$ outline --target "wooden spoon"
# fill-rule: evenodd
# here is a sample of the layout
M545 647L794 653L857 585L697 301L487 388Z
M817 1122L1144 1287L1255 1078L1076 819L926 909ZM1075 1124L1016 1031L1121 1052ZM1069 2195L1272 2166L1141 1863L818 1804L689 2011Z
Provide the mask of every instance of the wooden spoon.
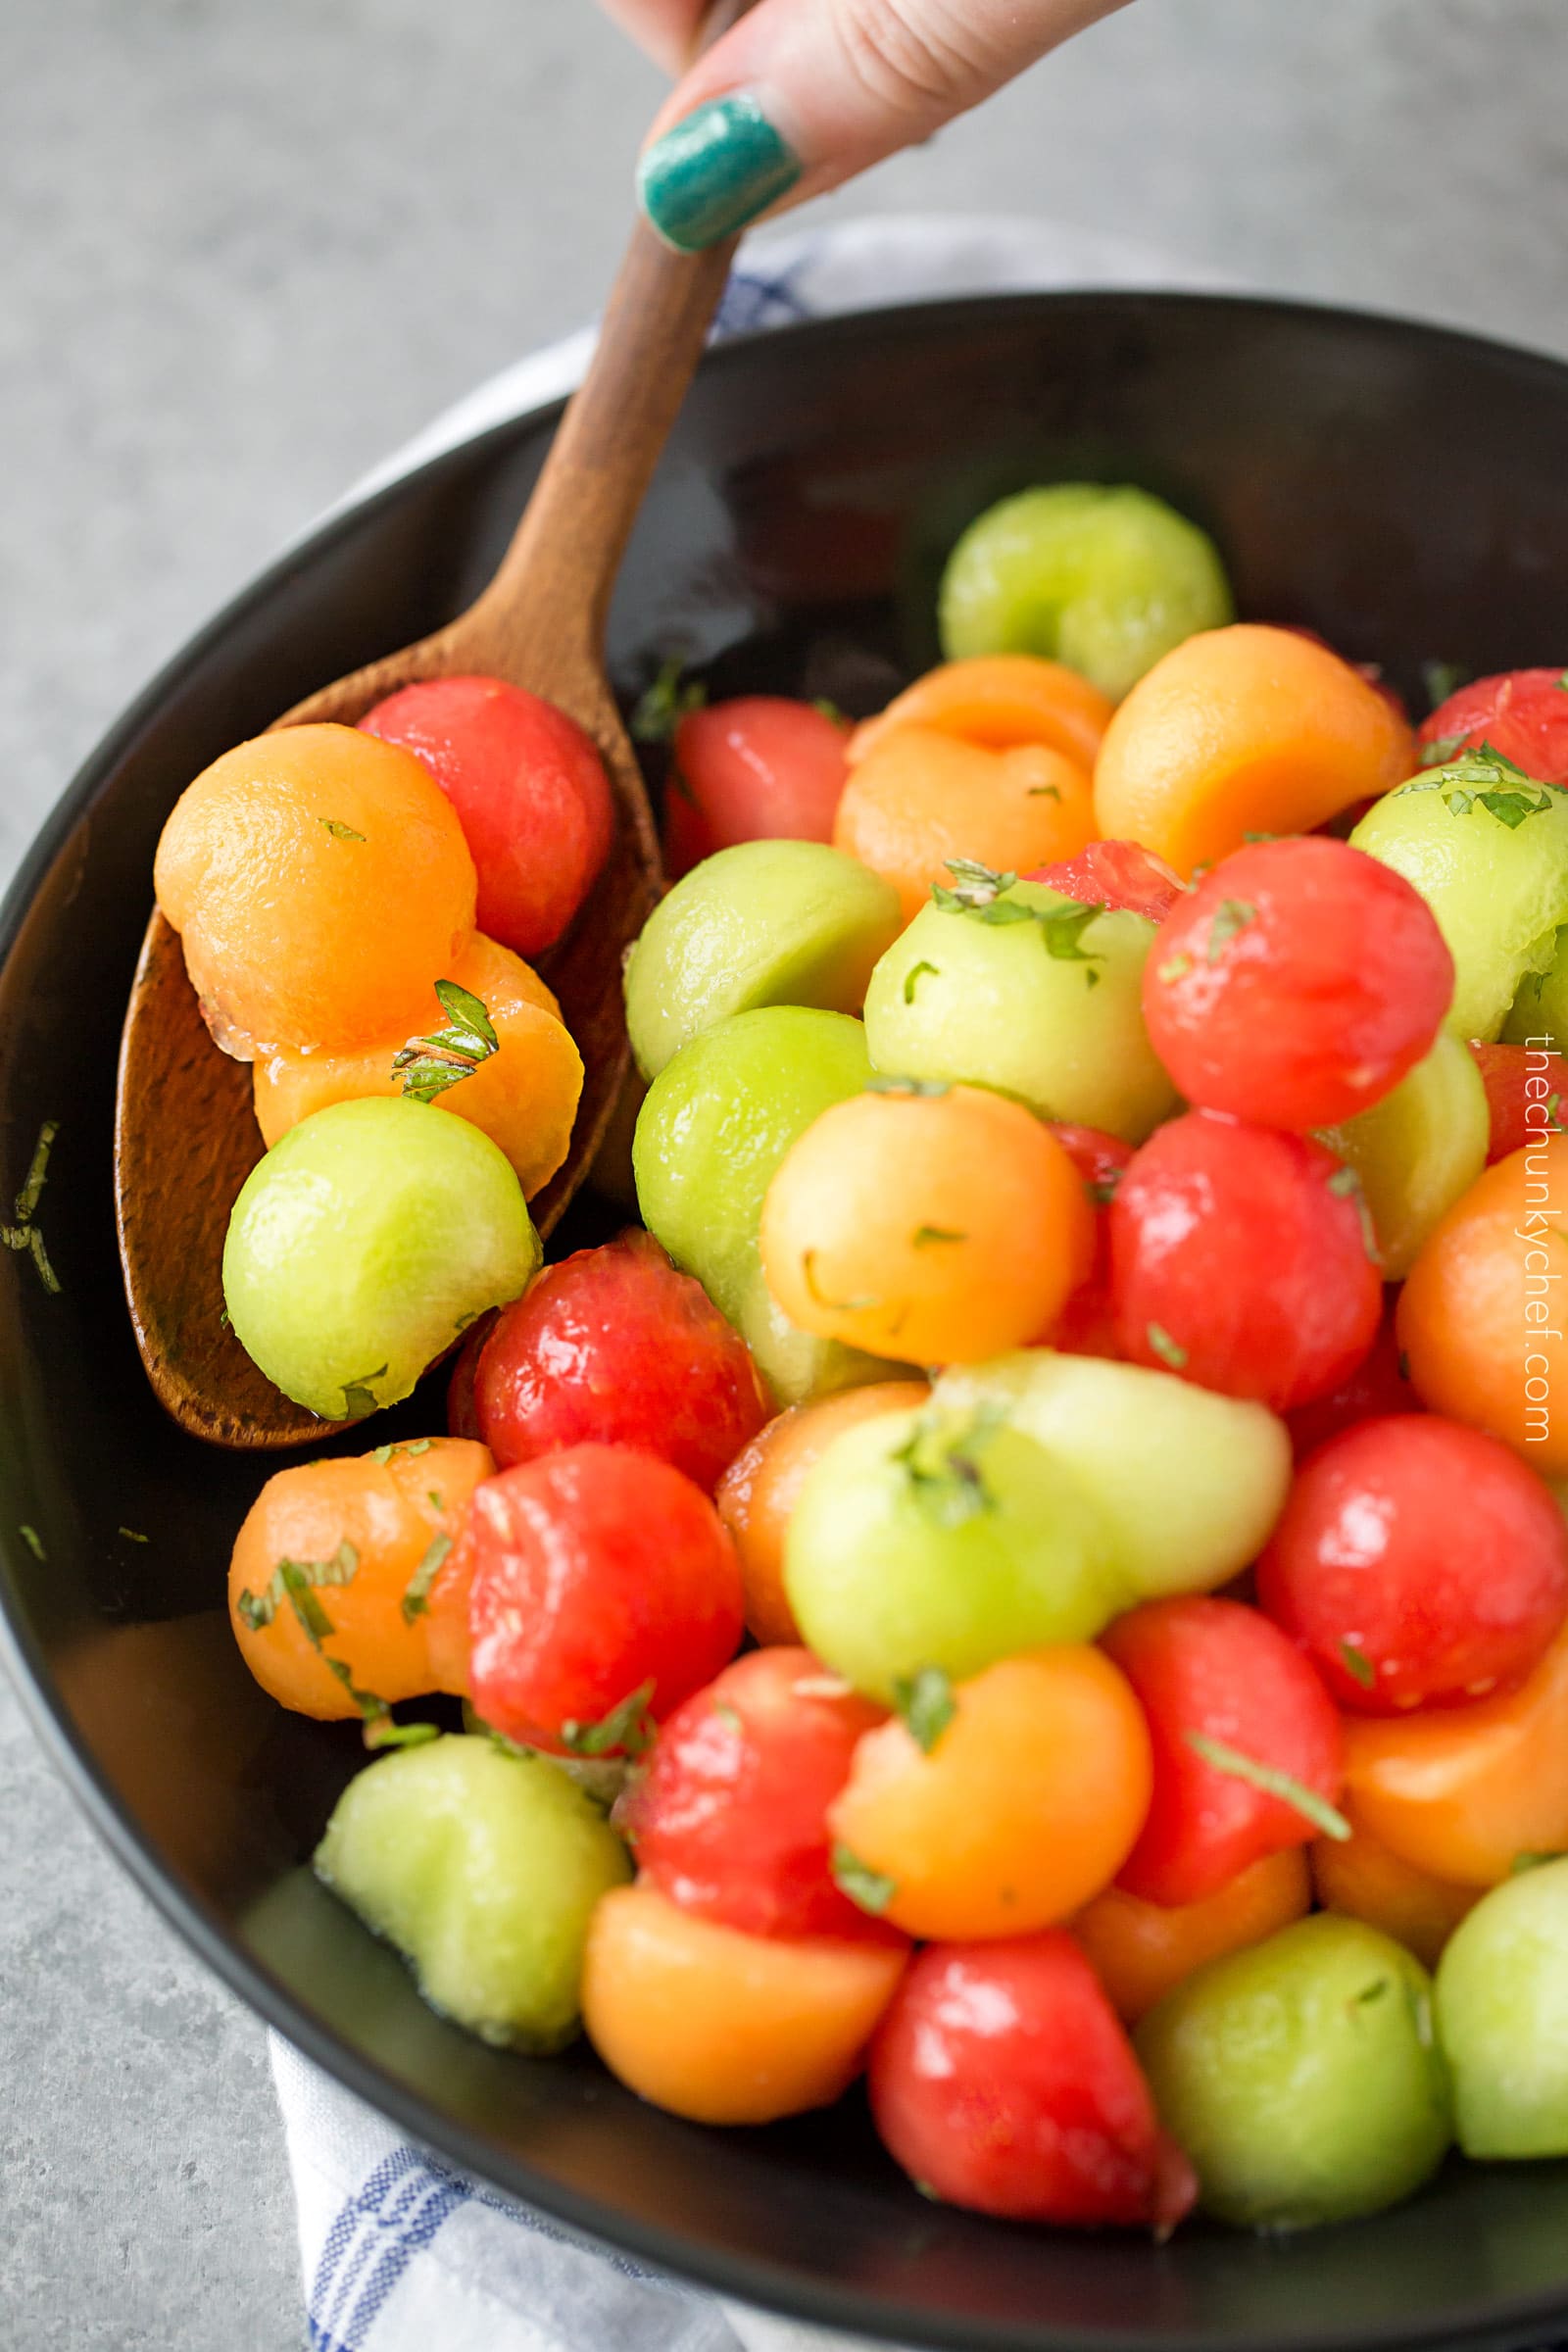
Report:
M614 850L568 936L544 966L586 1065L583 1093L566 1163L530 1206L547 1235L583 1180L612 1115L629 1067L621 995L622 955L641 927L662 886L658 845L641 773L602 666L606 612L629 532L700 356L733 255L733 241L691 257L671 251L639 220L615 280L589 370L562 421L521 521L494 578L468 612L433 635L335 682L291 710L275 723L357 722L374 703L412 681L464 672L489 673L533 691L567 710L595 738L607 765L618 817ZM229 1448L274 1448L304 1444L336 1429L286 1398L248 1358L224 1319L220 1257L232 1205L264 1148L253 1111L251 1067L220 1053L207 1033L174 932L155 909L143 940L122 1032L116 1105L115 1175L119 1246L130 1313L144 1366L162 1404L188 1433ZM705 46L752 4L723 0L705 25Z

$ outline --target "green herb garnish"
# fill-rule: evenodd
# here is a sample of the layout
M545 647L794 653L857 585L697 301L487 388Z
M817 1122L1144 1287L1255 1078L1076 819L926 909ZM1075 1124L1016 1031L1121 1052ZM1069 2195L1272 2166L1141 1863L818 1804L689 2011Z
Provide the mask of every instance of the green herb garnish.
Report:
M812 699L811 708L831 723L842 728L851 724L850 716L833 701L825 696Z
M1374 1224L1359 1173L1349 1165L1342 1165L1327 1179L1327 1189L1337 1197L1353 1200L1361 1227L1363 1246L1370 1261L1376 1266L1381 1264L1381 1255Z
M1152 1350L1172 1370L1179 1371L1185 1368L1189 1360L1189 1351L1182 1346L1158 1323L1151 1321L1146 1327L1148 1342Z
M911 1237L911 1247L918 1249L947 1244L960 1244L969 1238L967 1232L955 1229L946 1229L931 1225L921 1225Z
M318 820L331 837L338 840L360 844L365 844L368 839L365 835L340 820L323 817Z
M952 1082L916 1079L903 1076L877 1074L866 1081L863 1091L886 1094L900 1094L931 1099L942 1097L952 1091Z
M1051 797L1059 804L1061 800L1060 788L1053 783L1027 788L1025 797Z
M466 1078L499 1049L499 1038L483 1002L448 978L434 983L436 996L449 1018L449 1025L423 1036L411 1038L399 1051L392 1063L393 1074L403 1073L404 1096L428 1103L447 1089Z
M906 976L903 987L903 998L906 1005L914 1004L917 982L925 973L940 977L938 967L926 959L913 965Z
M832 1874L838 1886L858 1907L874 1916L882 1914L897 1892L897 1882L890 1877L872 1870L845 1845L836 1843L832 1849L831 1862Z
M1514 1856L1510 1865L1510 1876L1519 1876L1553 1862L1568 1858L1562 1851L1524 1850Z
M940 1527L952 1529L996 1508L996 1500L985 1482L976 1456L1004 1426L1004 1414L999 1406L986 1403L955 1429L949 1416L930 1410L919 1415L906 1444L890 1457L904 1466L918 1506Z
M260 1593L242 1589L235 1603L236 1613L249 1631L256 1632L270 1624L285 1598L317 1586L343 1586L352 1581L360 1564L357 1548L345 1540L329 1560L298 1562L285 1558L278 1561L269 1582Z
M1104 959L1082 946L1081 934L1105 908L1104 902L1040 907L1008 896L1018 883L1017 873L996 871L973 859L956 858L945 861L955 878L953 886L933 885L932 900L942 911L966 915L991 927L1005 927L1025 923L1037 925L1048 954L1056 959L1085 963L1088 985L1097 985L1101 974L1094 967Z
M1185 952L1179 952L1163 960L1156 970L1156 977L1163 984L1171 984L1183 977L1193 968L1193 958Z
M1435 711L1462 686L1469 682L1472 673L1465 665L1439 660L1427 660L1421 663L1421 678L1428 697L1430 710Z
M596 1723L585 1724L569 1718L561 1725L561 1740L572 1754L583 1757L602 1757L619 1748L630 1758L644 1753L656 1736L657 1728L649 1709L655 1684L651 1677Z
M939 1667L924 1667L909 1677L896 1677L893 1688L896 1710L923 1753L931 1753L957 1710L950 1676Z
M1353 1995L1351 2005L1356 2007L1371 2005L1385 1997L1392 1988L1392 1980L1386 1975L1373 1981Z
M370 1384L387 1374L388 1364L384 1364L346 1384L343 1391L344 1398L343 1418L347 1421L360 1420L379 1409L379 1401L374 1394Z
M390 1443L377 1446L370 1457L377 1466L386 1466L397 1454L402 1453L412 1458L419 1456L429 1451L434 1441L423 1439L418 1441Z
M439 1532L430 1542L402 1597L401 1613L406 1623L413 1624L418 1616L428 1612L428 1596L433 1583L452 1548L452 1538Z
M22 1523L19 1528L20 1535L37 1560L44 1563L47 1559L47 1554L42 1541L36 1529L27 1523Z
M1225 946L1245 928L1257 918L1258 909L1254 904L1229 898L1221 903L1210 922L1205 960L1211 965L1216 962Z
M678 658L666 662L638 701L631 715L628 729L634 741L645 745L670 741L683 717L707 706L708 690L698 682L682 683L683 663Z
M719 1701L713 1704L711 1711L714 1717L725 1725L726 1729L738 1736L744 1734L744 1722L737 1709L727 1702Z
M118 1528L118 1533L124 1539L139 1544L147 1544L150 1541L149 1536L122 1525Z
M1435 760L1420 775L1397 789L1401 792L1439 791L1452 813L1467 817L1478 805L1513 831L1529 817L1548 811L1553 807L1552 787L1539 783L1488 741L1475 749L1459 751L1455 757L1445 757L1453 747L1434 744L1424 748Z
M41 1233L32 1221L46 1181L49 1157L60 1123L46 1120L40 1128L27 1175L15 1202L16 1225L0 1224L0 1242L13 1250L27 1252L31 1257L46 1291L58 1296L62 1287L48 1257Z
M853 1313L873 1309L882 1302L875 1297L868 1295L842 1299L831 1297L822 1290L816 1278L815 1267L819 1252L809 1250L803 1253L801 1264L802 1279L809 1296L818 1306L832 1312Z
M1350 1838L1350 1826L1334 1806L1292 1775L1200 1733L1189 1730L1184 1736L1188 1745L1212 1769L1240 1780L1292 1806L1324 1835L1341 1843Z
M1376 1687L1376 1671L1371 1662L1360 1648L1346 1639L1340 1642L1340 1654L1343 1665L1360 1687L1369 1690Z

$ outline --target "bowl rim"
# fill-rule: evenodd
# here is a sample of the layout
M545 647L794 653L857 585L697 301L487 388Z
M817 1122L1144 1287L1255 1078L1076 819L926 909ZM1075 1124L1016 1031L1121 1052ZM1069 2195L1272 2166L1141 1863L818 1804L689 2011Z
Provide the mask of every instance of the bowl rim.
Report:
M1213 2352L1213 2333L1196 2327L1175 2330L1031 2328L896 2301L849 2282L824 2284L806 2272L695 2244L671 2228L645 2222L496 2149L346 2044L230 1934L215 1904L177 1879L128 1813L83 1737L13 1596L0 1560L0 1653L30 1728L97 1836L157 1911L221 1983L290 2045L425 2150L542 2213L592 2247L627 2254L695 2288L866 2340L958 2352ZM1568 403L1568 356L1376 307L1203 287L1084 285L900 303L767 326L727 338L705 353L700 372L707 379L766 343L809 348L909 331L927 336L982 319L996 323L1055 311L1242 313L1381 338L1391 331L1428 347L1435 364L1446 351L1554 384ZM569 396L557 397L494 421L336 504L298 532L165 661L95 744L37 829L0 901L0 966L10 959L41 886L75 825L181 679L236 623L409 489L558 422ZM1553 2289L1451 2310L1436 2333L1429 2321L1351 2329L1306 2325L1271 2339L1270 2352L1409 2352L1461 2343L1508 2352L1568 2324L1564 2294Z

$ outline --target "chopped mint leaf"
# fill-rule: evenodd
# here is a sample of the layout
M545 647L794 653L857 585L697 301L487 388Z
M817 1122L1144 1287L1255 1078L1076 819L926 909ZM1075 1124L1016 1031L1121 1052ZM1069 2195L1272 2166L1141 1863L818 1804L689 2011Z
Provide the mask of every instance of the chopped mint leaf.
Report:
M864 1091L889 1094L903 1094L925 1098L939 1098L951 1092L951 1082L926 1080L898 1076L877 1074L866 1082Z
M435 982L435 993L448 1017L449 1026L408 1040L393 1058L393 1074L403 1073L403 1094L418 1102L432 1102L438 1095L473 1073L482 1062L499 1050L499 1039L484 1002L448 978Z
M849 1848L841 1843L833 1845L831 1860L832 1875L842 1891L862 1910L874 1916L882 1914L897 1892L897 1881L871 1869Z
M914 1004L917 985L921 977L927 974L940 977L939 968L927 960L921 960L911 967L904 980L903 995L906 1005Z
M1362 1688L1369 1690L1376 1687L1376 1672L1371 1662L1362 1650L1353 1643L1347 1640L1340 1642L1340 1653L1342 1662L1354 1681Z
M379 1467L384 1467L389 1463L395 1450L394 1445L384 1444L374 1448L371 1457L373 1463Z
M946 1229L931 1225L923 1225L916 1230L911 1238L911 1247L917 1249L946 1244L957 1244L968 1240L967 1232L955 1229Z
M36 1529L27 1523L22 1523L19 1528L20 1535L36 1559L41 1562L45 1562L48 1556L42 1541Z
M1053 783L1027 788L1025 797L1049 797L1060 804L1061 799L1060 788Z
M1185 952L1179 952L1163 960L1156 969L1156 977L1163 984L1171 984L1183 977L1193 968L1193 958Z
M59 1130L59 1121L49 1120L41 1125L26 1177L15 1202L15 1215L23 1226L29 1224L36 1210L47 1177L48 1164L53 1145Z
M1124 1170L1114 1167L1102 1177L1087 1180L1086 1188L1092 1200L1099 1205L1109 1205L1116 1196Z
M714 1703L711 1712L729 1730L738 1736L744 1733L743 1719L734 1707L726 1702L721 1701Z
M1392 1988L1392 1981L1387 1975L1374 1980L1352 1996L1352 2006L1372 2005L1386 1996Z
M380 1408L370 1384L387 1374L388 1364L384 1364L344 1385L344 1421L361 1420Z
M898 1677L894 1684L895 1706L909 1733L923 1752L930 1754L956 1712L956 1704L950 1676L939 1667L924 1667L911 1677Z
M1253 845L1270 842L1282 837L1275 833L1263 830L1246 830L1244 834L1244 843Z
M658 1730L648 1709L656 1684L651 1677L596 1723L586 1724L568 1718L561 1727L561 1738L571 1754L587 1757L604 1756L619 1749L632 1758L646 1751Z
M147 1544L150 1541L149 1536L122 1525L118 1528L118 1533L126 1540L141 1544Z
M40 1230L35 1225L27 1227L27 1243L30 1255L46 1291L52 1295L59 1295L62 1287L48 1257Z
M1210 921L1205 960L1211 965L1215 963L1226 945L1244 929L1257 918L1258 910L1255 905L1240 900L1228 899L1223 901Z
M365 845L367 836L340 820L323 817L318 820L332 838L342 841Z
M1203 1734L1190 1730L1184 1735L1187 1745L1214 1770L1244 1782L1290 1805L1324 1835L1341 1843L1349 1839L1352 1831L1341 1812L1296 1777Z
M940 1412L928 1411L918 1417L907 1441L891 1458L904 1466L918 1506L942 1528L956 1528L997 1506L975 1457L1002 1428L1005 1417L1000 1406L984 1404L956 1428Z
M875 1296L867 1295L844 1298L832 1298L821 1289L816 1276L815 1267L819 1252L810 1249L803 1253L801 1264L802 1277L808 1293L817 1305L829 1311L847 1313L865 1311L877 1307L881 1302Z
M439 1512L444 1509L444 1501L440 1493L432 1490L427 1492L426 1498L432 1508Z
M1359 1173L1352 1167L1345 1165L1338 1168L1327 1180L1327 1189L1337 1197L1352 1200L1357 1210L1366 1254L1374 1266L1381 1266L1381 1253L1374 1224Z
M1568 1858L1561 1851L1538 1850L1523 1850L1514 1856L1510 1865L1510 1876L1520 1876L1550 1863Z
M848 714L830 698L819 697L813 699L811 707L832 724L843 727L851 724Z
M248 1630L255 1632L270 1624L284 1598L316 1586L342 1586L351 1582L359 1566L358 1550L350 1542L344 1541L329 1560L297 1562L286 1558L279 1560L268 1585L259 1594L243 1589L236 1599L236 1613Z
M1106 908L1103 902L1041 907L1008 896L1019 880L1015 872L994 870L973 859L956 858L946 861L955 879L954 886L933 885L932 900L942 911L969 916L989 926L1004 927L1032 923L1038 927L1048 954L1057 959L1082 962L1092 967L1104 959L1081 946L1081 932ZM1092 969L1086 974L1090 987L1098 984L1099 972Z
M1473 673L1464 665L1435 659L1423 662L1421 668L1422 683L1429 699L1430 710L1435 711L1462 686L1468 683Z
M628 725L633 741L646 745L670 741L683 717L705 707L709 699L707 689L698 682L682 683L683 662L677 658L666 662L635 706Z
M439 1532L430 1542L402 1597L401 1613L405 1622L412 1625L418 1616L427 1613L429 1593L434 1581L452 1548L452 1538Z
M1189 1350L1182 1346L1157 1322L1150 1321L1146 1327L1148 1342L1152 1349L1172 1370L1179 1371L1185 1368L1189 1360Z
M389 1711L384 1715L375 1715L367 1720L365 1739L367 1747L375 1750L414 1746L428 1743L441 1737L439 1726L425 1722L418 1722L403 1725L397 1724Z

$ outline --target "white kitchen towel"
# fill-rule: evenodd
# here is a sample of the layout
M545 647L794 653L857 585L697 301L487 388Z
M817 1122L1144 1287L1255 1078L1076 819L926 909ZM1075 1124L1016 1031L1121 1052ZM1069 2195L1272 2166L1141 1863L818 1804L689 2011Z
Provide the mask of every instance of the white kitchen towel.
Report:
M845 2339L702 2295L585 2243L403 2139L395 2129L273 2035L272 2060L295 2186L311 2352L830 2352ZM808 318L963 294L1108 285L1217 286L1221 279L1119 240L1045 222L982 217L897 217L772 230L748 243L726 291L714 331L718 337L760 331ZM590 328L503 371L457 404L350 492L346 506L466 437L567 392L579 378L594 339Z

